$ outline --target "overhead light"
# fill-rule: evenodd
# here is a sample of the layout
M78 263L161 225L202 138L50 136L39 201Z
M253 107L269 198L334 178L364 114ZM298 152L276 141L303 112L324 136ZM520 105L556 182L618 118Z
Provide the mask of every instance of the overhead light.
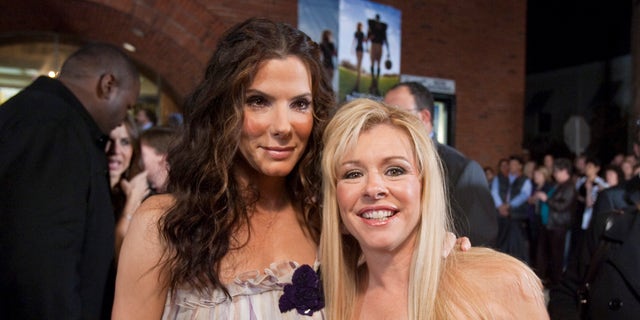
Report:
M54 71L50 71L49 70L48 75L50 78L55 78L56 76L56 72Z
M123 43L124 50L125 48L127 51L134 52L136 51L136 47L133 45L127 42Z

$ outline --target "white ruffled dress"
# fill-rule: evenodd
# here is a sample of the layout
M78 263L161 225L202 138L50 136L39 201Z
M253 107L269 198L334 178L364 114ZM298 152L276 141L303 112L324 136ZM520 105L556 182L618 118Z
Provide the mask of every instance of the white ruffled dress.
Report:
M199 294L196 290L185 288L177 289L175 296L168 294L162 320L179 319L201 320L224 319L245 320L278 319L325 319L323 310L315 312L310 316L299 314L295 309L284 313L280 312L278 302L283 293L284 286L291 283L293 273L299 267L298 263L290 261L273 263L262 272L257 270L242 273L236 277L233 283L226 285L232 299L228 298L221 289L216 289L211 295L205 296ZM313 267L317 271L319 265L317 261Z

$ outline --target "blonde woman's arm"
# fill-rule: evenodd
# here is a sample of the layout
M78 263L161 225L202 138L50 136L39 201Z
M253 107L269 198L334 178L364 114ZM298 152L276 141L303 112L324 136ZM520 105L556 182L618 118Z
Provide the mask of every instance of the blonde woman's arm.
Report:
M149 198L139 207L131 221L127 235L124 240L120 254L117 272L115 296L112 317L114 319L161 319L167 294L166 275L162 273L159 264L164 248L160 241L158 226L158 220L173 203L170 195L160 195Z

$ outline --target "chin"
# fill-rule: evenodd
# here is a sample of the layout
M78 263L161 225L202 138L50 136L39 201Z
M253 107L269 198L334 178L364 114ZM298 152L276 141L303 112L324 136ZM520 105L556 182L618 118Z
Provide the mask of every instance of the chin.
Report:
M293 170L294 166L287 165L283 165L281 166L277 166L262 168L261 173L267 176L276 177L285 177L289 175Z

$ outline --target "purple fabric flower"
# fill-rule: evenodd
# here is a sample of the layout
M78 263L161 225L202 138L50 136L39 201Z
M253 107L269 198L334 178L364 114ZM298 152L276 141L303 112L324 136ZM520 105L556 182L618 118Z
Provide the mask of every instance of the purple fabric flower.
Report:
M284 286L284 292L279 301L279 308L282 313L287 312L295 308L299 314L310 316L315 312L324 308L324 299L320 279L317 273L308 265L302 265L294 271L292 278L292 284L288 284Z

